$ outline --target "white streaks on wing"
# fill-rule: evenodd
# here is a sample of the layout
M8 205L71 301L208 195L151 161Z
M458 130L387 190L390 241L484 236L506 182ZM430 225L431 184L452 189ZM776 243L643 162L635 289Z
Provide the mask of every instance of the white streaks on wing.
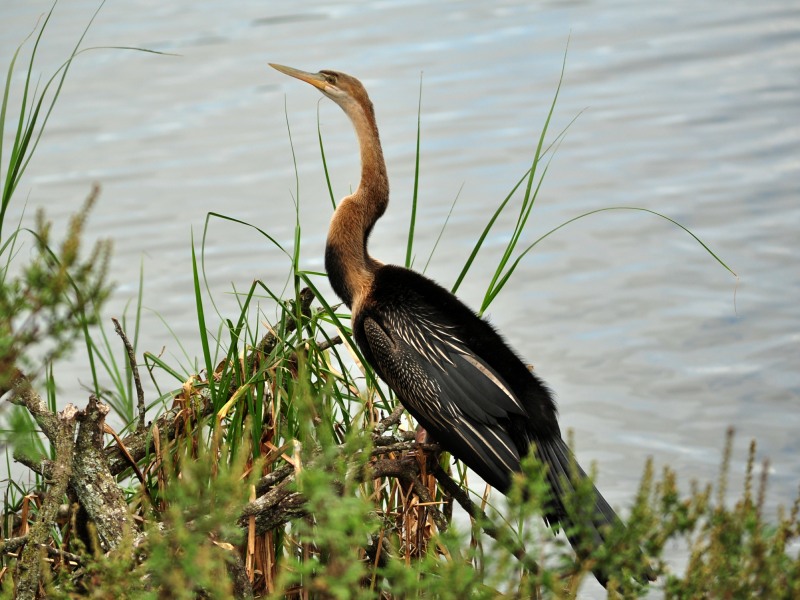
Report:
M484 450L488 450L498 458L511 472L519 469L519 465L508 462L508 455L503 455L499 452L496 446L490 443L484 436L481 431L474 427L468 419L464 419L459 422L468 428L483 442ZM518 453L513 449L493 429L482 428L483 431L491 434L508 452L511 456L516 457ZM478 455L484 454L481 450L476 448L466 437L463 437Z
M465 349L462 342L452 333L453 327L437 323L431 319L429 315L423 312L414 313L414 319L404 318L403 314L391 313L388 320L391 327L406 343L422 356L440 369L444 369L444 363L455 365L447 355L446 347L462 353Z
M463 358L478 370L486 377L491 380L493 384L510 398L516 407L517 406L525 414L525 410L518 399L503 383L497 376L483 364L476 359L472 354L463 354Z

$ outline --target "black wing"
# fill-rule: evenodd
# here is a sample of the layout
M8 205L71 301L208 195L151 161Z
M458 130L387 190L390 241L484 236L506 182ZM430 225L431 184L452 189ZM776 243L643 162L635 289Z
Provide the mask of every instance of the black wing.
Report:
M471 349L457 324L451 322L448 314L417 294L406 292L402 301L367 309L359 321L358 339L376 370L397 394L405 406L439 443L479 474L488 483L502 490L509 488L511 472L520 470L520 455L527 453L527 447L520 448L509 433L510 420L527 420L530 416L520 400L497 371Z
M555 404L549 390L533 375L493 328L447 291L425 277L400 267L384 266L378 272L366 302L354 317L353 326L355 337L367 360L396 393L409 411L442 446L479 474L486 482L504 492L510 487L512 473L520 470L520 459L534 444L539 458L547 465L547 480L552 492L545 505L545 518L551 523L560 522L577 553L585 557L605 540L608 532L620 520L595 487L595 503L585 511L572 511L565 502L579 481L586 478L560 435ZM607 574L600 568L595 573L601 584L607 580ZM643 578L653 579L652 573L646 565Z

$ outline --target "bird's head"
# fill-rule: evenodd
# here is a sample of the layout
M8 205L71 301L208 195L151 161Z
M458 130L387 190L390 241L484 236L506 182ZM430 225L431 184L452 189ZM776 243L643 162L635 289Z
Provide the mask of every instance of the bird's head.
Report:
M316 73L312 73L273 63L268 63L274 68L283 73L309 83L318 89L326 96L334 101L347 113L352 116L354 110L359 109L368 114L372 112L372 104L364 87L358 79L344 73L330 70L323 70Z

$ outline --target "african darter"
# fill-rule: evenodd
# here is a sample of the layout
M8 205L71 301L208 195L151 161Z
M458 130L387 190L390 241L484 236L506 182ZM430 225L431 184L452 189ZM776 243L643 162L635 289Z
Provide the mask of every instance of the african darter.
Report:
M609 530L620 519L595 487L594 506L582 520L583 537L570 534L574 524L562 498L575 487L576 478L586 478L561 435L555 402L548 388L534 375L494 328L443 287L415 271L378 261L367 252L367 241L375 223L385 212L389 199L389 184L372 102L362 84L350 75L326 69L315 74L271 63L275 69L313 85L342 108L352 122L359 142L362 172L358 189L340 202L332 217L326 244L325 265L332 288L352 311L352 332L365 359L398 396L401 402L437 443L477 473L484 481L504 493L510 489L513 474L520 471L522 458L534 447L538 458L545 463L551 493L545 515L549 523L560 522L577 553L584 557L605 541ZM595 572L602 584L607 575Z

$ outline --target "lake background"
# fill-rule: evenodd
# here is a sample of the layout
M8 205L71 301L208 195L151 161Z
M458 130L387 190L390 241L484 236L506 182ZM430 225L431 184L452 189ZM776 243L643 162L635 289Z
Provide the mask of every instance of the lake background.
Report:
M330 208L317 142L317 111L335 194L342 198L358 184L359 168L355 138L343 112L312 88L268 68L269 61L312 71L331 67L362 79L375 105L392 187L392 205L375 230L370 251L385 262L403 262L413 181L419 87L422 76L420 202L415 265L424 265L456 194L460 200L426 273L451 286L490 214L529 166L569 47L563 84L548 137L550 141L580 112L553 159L523 240L529 242L573 216L608 206L638 206L662 212L693 230L741 277L738 282L683 230L643 212L606 212L576 222L536 246L487 313L492 321L558 394L563 429L573 429L581 463L599 462L599 486L613 506L629 505L647 457L677 469L683 483L716 479L727 426L737 428L734 468L740 480L749 439L757 438L759 459L770 458L769 511L794 499L800 479L800 8L796 2L568 2L205 2L109 1L92 27L83 46L137 46L180 55L171 57L112 49L84 53L74 62L51 120L11 207L9 222L29 222L40 205L62 230L68 216L79 208L94 181L103 188L86 237L114 239L112 271L117 287L105 315L119 317L137 295L140 268L144 269L144 313L138 351L162 352L173 361L201 355L194 310L190 237L201 238L207 212L219 212L259 226L287 247L292 245L296 197L300 202L303 268L320 270ZM286 258L252 229L216 220L210 226L204 254L210 292L225 318L237 314L231 289L246 291L255 278L281 290L289 268ZM98 3L66 0L58 4L40 49L36 69L48 77L69 53ZM0 53L4 65L50 3L32 0L0 6ZM496 229L458 295L476 308L511 229L513 212ZM80 354L56 367L60 403L85 404L90 375ZM287 127L287 114L299 173L299 197ZM21 65L13 81L17 99L25 73Z

